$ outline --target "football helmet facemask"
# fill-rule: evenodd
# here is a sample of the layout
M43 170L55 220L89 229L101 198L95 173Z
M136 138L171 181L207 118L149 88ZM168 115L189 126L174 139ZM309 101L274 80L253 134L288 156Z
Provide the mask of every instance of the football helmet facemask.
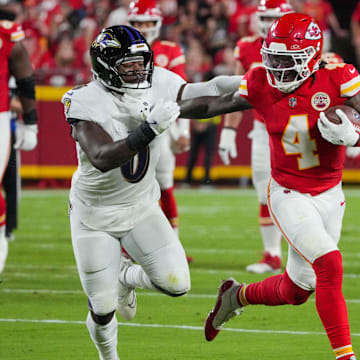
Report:
M321 55L323 43L323 36L319 26L314 19L307 15L296 13L291 13L283 16L277 20L271 27L263 43L261 51L263 59L263 63L267 73L267 78L270 85L285 93L291 92L297 88L315 72L319 69L319 65L321 61Z
M143 33L145 37L149 44L159 37L162 24L162 14L158 4L155 0L135 0L130 3L129 7L128 16L128 20L129 24ZM136 27L140 23L149 24L146 26ZM152 22L154 25L150 26Z
M262 38L266 37L269 29L274 21L285 14L293 12L291 5L285 0L260 0L260 1L257 7L256 15L258 23L259 30L259 34Z
M104 29L100 32L92 43L90 49L90 53L92 69L95 78L99 80L105 87L117 92L124 92L124 89L146 89L151 87L152 77L154 64L153 61L153 52L142 34L129 26L119 25L115 25Z

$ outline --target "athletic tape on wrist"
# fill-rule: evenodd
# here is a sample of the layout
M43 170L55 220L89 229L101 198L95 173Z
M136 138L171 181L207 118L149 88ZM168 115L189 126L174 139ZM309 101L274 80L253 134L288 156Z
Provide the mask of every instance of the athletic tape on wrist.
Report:
M126 142L129 149L135 151L139 151L146 147L155 137L156 136L153 130L152 130L147 122L144 122L139 126L127 137Z
M26 125L32 125L37 124L37 113L36 109L34 109L28 112L23 114L23 120Z

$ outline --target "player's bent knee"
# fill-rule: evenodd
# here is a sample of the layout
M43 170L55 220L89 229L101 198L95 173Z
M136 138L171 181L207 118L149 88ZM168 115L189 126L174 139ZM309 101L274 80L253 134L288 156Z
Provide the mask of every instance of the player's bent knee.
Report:
M315 260L314 265L313 263L313 268L317 277L317 285L326 283L330 286L336 286L342 283L343 272L342 259L341 254L339 250L335 250L322 256Z
M107 291L109 292L105 292L97 294L93 296L89 297L88 301L89 303L89 307L91 311L99 316L105 316L115 311L116 310L117 302L117 292L115 291Z
M152 280L154 287L163 293L170 296L175 297L181 296L185 294L190 290L191 286L190 281L190 277L188 272L178 272L170 272L166 274L162 277L157 279Z
M283 275L283 277L279 290L282 297L286 300L288 304L295 305L300 305L306 302L309 297L312 293L312 291L308 291L301 288L294 283L290 278L287 273L286 271Z

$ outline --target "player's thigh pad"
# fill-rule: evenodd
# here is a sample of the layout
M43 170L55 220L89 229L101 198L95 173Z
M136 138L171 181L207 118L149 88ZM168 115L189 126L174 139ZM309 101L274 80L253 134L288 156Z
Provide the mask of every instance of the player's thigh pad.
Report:
M85 293L89 299L93 310L98 315L105 315L116 309L117 301L117 282L120 266L120 256L121 252L120 241L105 232L92 230L86 227L81 221L82 215L82 211L86 211L86 206L76 201L72 201L72 207L70 213L70 219L71 233L73 248L81 283Z
M0 184L1 182L3 177L7 166L10 153L11 136L10 119L10 112L0 112Z
M339 185L317 196L313 196L284 188L271 179L269 190L269 207L272 215L290 245L308 261L312 263L319 257L331 251L337 250L337 245L339 238L344 210L344 206L340 206L343 198L343 193Z
M140 264L153 283L159 287L174 295L185 293L190 290L190 274L185 252L175 232L164 215L159 206L155 206L151 211L135 228L122 238L122 244L138 264Z
M171 149L171 137L169 133L165 132L162 136L160 146L160 156L158 162L156 166L156 178L159 183L161 190L164 190L172 187L174 183L173 179L174 175L175 163L175 156Z
M264 124L258 120L254 120L254 125L253 129L249 135L252 141L251 144L251 158L252 178L253 184L256 190L259 202L263 204L267 204L267 187L270 176L271 171L270 162L270 155L269 138Z

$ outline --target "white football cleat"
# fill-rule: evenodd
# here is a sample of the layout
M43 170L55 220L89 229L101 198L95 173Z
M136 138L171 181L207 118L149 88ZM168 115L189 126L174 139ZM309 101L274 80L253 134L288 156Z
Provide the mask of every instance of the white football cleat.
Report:
M273 256L269 254L271 253L265 252L264 255L263 259L260 260L260 262L246 266L246 271L253 273L259 274L270 273L280 273L281 271L281 258L278 256Z
M239 284L236 280L232 278L228 278L221 283L219 290L216 304L207 317L205 324L205 336L207 341L212 341L217 335L222 328L224 324L234 316L239 315L243 312L243 308L237 304L233 305L231 302L231 296L234 288L239 289L246 284Z
M0 229L0 270L0 274L4 269L8 253L8 242L5 236L5 232L5 230L4 229ZM4 231L1 231L2 230L4 230Z
M120 270L118 281L118 303L117 310L120 316L127 320L131 320L135 317L136 313L137 305L136 293L134 288L130 288L125 285L125 279L126 273L129 267L133 265L132 260L122 257L121 261Z

